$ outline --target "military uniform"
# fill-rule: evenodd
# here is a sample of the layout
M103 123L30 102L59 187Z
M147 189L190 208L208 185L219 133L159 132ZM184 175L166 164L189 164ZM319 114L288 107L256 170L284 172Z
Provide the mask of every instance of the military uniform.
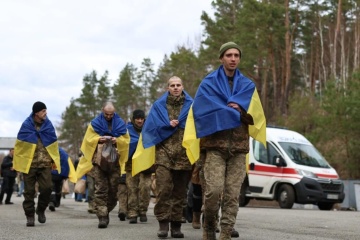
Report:
M51 172L53 161L48 152L39 138L38 139L33 159L31 163L30 169L28 173L23 173L24 179L24 197L23 206L26 216L34 216L35 210L35 206L34 197L36 193L35 188L36 181L39 185L39 191L40 193L38 197L36 212L44 212L48 206L50 200L52 189L52 177ZM35 122L37 130L39 130L41 125Z
M220 239L230 239L232 230L235 223L238 209L238 199L240 192L240 188L246 174L246 155L249 150L249 142L248 125L244 124L236 128L217 132L202 139L200 143L202 149L205 149L206 156L203 167L204 175L203 191L204 193L204 214L205 216L204 229L210 233L215 231L216 227L217 217L220 207L219 203L221 194L223 194L223 200L227 203L222 205L221 212L222 212L220 222L221 230ZM209 235L208 239L213 239Z
M132 162L130 159L126 164L126 183L128 196L127 203L128 210L127 214L129 219L134 219L132 223L136 222L136 218L140 215L140 221L144 222L148 221L146 215L148 208L150 200L151 173L145 171L139 173L132 177Z
M186 195L187 186L190 179L192 167L186 155L185 149L181 146L184 133L184 129L179 128L173 135L156 146L156 174L155 172L156 180L156 186L158 194L157 197L157 204L155 205L154 212L156 217L159 222L170 222L175 225L181 223L183 212L183 206L184 198ZM167 101L167 106L169 117L169 119L177 119L184 102L184 98L183 94L179 99L169 95Z
M120 166L118 161L111 163L111 166L108 166L107 170L102 169L101 164L95 163L100 160L96 153L94 155L94 163L93 167L91 171L94 178L95 185L95 189L93 202L93 206L99 219L105 218L109 221L109 213L114 209L117 204L117 196L118 186L120 175ZM103 144L99 143L98 146L97 151L101 152Z
M125 219L127 215L127 211L128 207L127 208L128 202L128 194L126 182L126 174L122 174L119 180L118 191L118 196L117 194L119 205L118 216L121 221L125 221Z

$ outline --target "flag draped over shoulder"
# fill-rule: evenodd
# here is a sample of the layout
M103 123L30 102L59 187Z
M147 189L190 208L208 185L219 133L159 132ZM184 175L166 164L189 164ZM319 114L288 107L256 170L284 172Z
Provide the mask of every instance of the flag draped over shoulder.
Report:
M70 157L68 155L64 149L60 148L59 147L60 161L61 169L61 173L60 173L56 170L52 170L51 174L52 173L54 175L59 175L64 177L65 178L69 178L70 181L74 183L76 183L77 179L76 176L75 169L72 162Z
M178 128L184 129L189 110L193 100L189 94L184 91L185 99L184 104L181 109L180 114L178 118L179 124L175 128L170 125L170 120L168 114L166 103L169 92L167 92L160 97L157 101L155 101L149 113L142 129L137 147L133 157L132 172L133 176L140 172L149 168L155 163L155 146L159 143L170 137Z
M23 123L18 133L17 138L15 145L14 152L14 169L20 172L28 173L33 159L37 143L39 138L54 162L57 170L61 173L60 159L60 155L59 155L57 138L55 130L50 120L47 117L42 124L39 130L36 129L34 120L33 119L33 114L30 115Z
M235 72L233 80L233 86L231 90L225 71L221 65L219 68L204 78L197 91L192 108L189 113L184 134L183 146L187 149L187 153L190 161L196 161L199 156L199 138L207 136L219 131L235 128L241 126L240 113L236 110L226 105L231 102L237 103L240 106L249 114L253 117L254 125L249 125L249 135L266 145L266 121L261 103L254 83L249 79L242 75L238 69Z
M140 134L136 131L132 123L130 121L127 125L127 127L130 137L129 153L129 157L130 159L133 155L136 149L139 139Z
M118 152L120 155L119 163L122 170L124 169L125 163L128 158L129 145L130 139L125 123L116 112L112 119L112 127L110 131L108 128L108 123L105 118L103 112L91 121L88 127L86 132L80 149L84 155L80 158L76 173L77 179L79 179L85 174L91 170L93 166L92 163L93 155L97 147L98 142L101 136L111 136L116 137L116 144Z

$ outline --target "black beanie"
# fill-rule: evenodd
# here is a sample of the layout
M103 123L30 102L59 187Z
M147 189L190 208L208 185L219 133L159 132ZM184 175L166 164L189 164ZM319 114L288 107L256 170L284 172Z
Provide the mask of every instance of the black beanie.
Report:
M42 102L38 101L34 103L32 108L32 112L35 113L36 113L44 109L47 109L46 105Z
M145 114L143 110L137 109L138 110L134 110L133 113L133 119L136 119L141 118L145 119Z

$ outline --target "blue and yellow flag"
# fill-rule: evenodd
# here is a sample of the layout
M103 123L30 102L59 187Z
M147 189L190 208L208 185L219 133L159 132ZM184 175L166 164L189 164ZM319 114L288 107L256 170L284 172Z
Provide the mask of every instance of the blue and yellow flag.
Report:
M52 173L54 175L59 175L65 178L69 178L70 181L74 183L77 181L75 169L72 162L70 157L68 155L64 149L60 148L59 147L60 161L61 169L61 173L60 173L56 170L52 170L51 174Z
M222 65L203 79L197 91L193 104L189 113L184 134L183 145L187 150L187 154L191 162L198 160L200 151L199 138L205 137L219 131L235 128L241 126L240 113L236 110L227 106L231 102L237 103L240 106L249 114L253 117L254 125L249 125L249 132L250 136L266 145L266 121L262 106L254 83L249 79L242 75L238 69L235 72L233 80L233 86L231 90L228 80Z
M139 139L140 133L136 131L132 123L130 121L127 125L127 127L130 137L129 154L129 159L130 161L136 149Z
M116 143L118 152L120 155L119 163L121 168L121 172L124 172L125 164L128 158L129 145L130 139L125 123L116 112L112 119L112 127L110 131L108 128L108 123L105 118L103 112L91 121L88 127L86 132L80 149L84 155L80 158L76 171L77 180L79 179L92 169L93 166L92 163L93 156L97 147L98 142L101 136L111 136L116 137Z
M37 143L39 138L54 162L57 170L61 173L60 158L56 133L54 128L50 120L47 117L42 124L39 130L36 129L35 124L33 118L33 114L30 115L23 123L18 133L17 138L15 145L14 152L14 159L13 161L14 169L19 172L28 173L33 159Z
M170 125L170 121L167 109L166 102L170 92L167 92L160 97L157 101L155 101L149 113L142 129L137 147L133 157L132 168L132 174L133 176L140 172L145 170L152 166L155 162L155 146L159 143L170 137L178 128L184 129L189 110L193 100L189 94L183 91L185 98L184 105L182 106L178 120L180 124L175 128Z

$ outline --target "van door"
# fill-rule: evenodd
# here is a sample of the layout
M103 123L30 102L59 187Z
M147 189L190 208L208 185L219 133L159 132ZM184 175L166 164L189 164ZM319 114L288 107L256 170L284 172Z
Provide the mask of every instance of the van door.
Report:
M249 177L249 189L252 197L260 196L266 198L273 199L274 191L273 193L274 188L273 187L276 182L281 179L283 172L283 166L276 166L276 160L281 154L272 144L267 142L267 148L264 147L263 144L257 141L253 140L252 143L252 159L250 159L249 170L248 179Z

